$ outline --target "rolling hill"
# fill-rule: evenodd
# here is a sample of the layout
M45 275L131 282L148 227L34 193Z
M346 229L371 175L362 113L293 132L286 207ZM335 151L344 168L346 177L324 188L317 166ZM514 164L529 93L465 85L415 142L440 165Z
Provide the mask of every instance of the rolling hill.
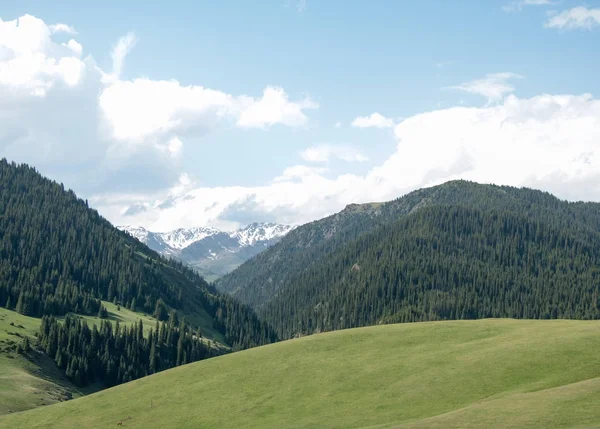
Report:
M282 338L318 332L384 323L498 317L595 319L600 317L599 285L600 241L600 203L566 203L545 192L457 181L415 192L386 204L352 205L334 216L297 228L278 243L217 282L219 288L257 308L260 315L276 329Z
M56 364L54 360L35 347L36 342L35 336L39 333L40 325L40 319L26 316L4 308L0 308L0 375L0 415L20 411L64 401L100 390L104 387L100 382L84 387L78 386L71 382ZM129 327L138 323L142 319L147 333L155 325L156 321L153 317L124 308L119 308L112 303L102 302L108 313L107 319L115 325L118 321L123 327ZM25 336L29 337L30 341L34 348L27 353L19 353L18 348ZM90 316L78 316L91 325L99 325L101 321L98 317ZM223 346L219 343L214 343L210 340L204 339L212 347L217 349ZM216 350L216 353L221 353L225 350Z
M130 428L160 427L165 428L412 428L600 428L600 355L600 322L556 320L549 321L490 319L474 321L458 321L387 325L338 331L272 344L183 366L65 403L0 417L0 427L54 428L71 427L100 428L120 426Z

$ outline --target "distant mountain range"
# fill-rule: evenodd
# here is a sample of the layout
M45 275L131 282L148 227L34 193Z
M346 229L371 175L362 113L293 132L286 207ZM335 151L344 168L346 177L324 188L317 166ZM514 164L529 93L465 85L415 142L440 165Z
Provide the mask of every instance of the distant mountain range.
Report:
M271 223L253 223L245 227L232 232L227 232L209 227L202 227L182 228L162 233L150 231L142 227L128 225L116 226L121 230L126 232L158 253L178 259L197 269L207 280L211 281L232 271L244 262L277 242L295 227L291 226Z

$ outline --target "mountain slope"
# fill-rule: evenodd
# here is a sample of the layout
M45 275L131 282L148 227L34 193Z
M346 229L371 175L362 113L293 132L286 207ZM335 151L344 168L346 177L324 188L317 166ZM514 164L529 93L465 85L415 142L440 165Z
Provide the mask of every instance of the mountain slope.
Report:
M600 319L600 234L592 232L580 236L576 230L535 220L508 212L472 209L459 206L430 206L422 209L393 223L384 225L343 246L291 279L287 289L276 296L262 308L261 313L277 330L282 337L382 323L407 322L433 320L486 318L490 317Z
M600 346L600 322L555 320L551 321L479 320L389 325L340 331L283 342L187 365L73 401L0 418L0 427L55 428L61 427L112 428L119 423L128 428L160 427L165 428L302 428L317 427L340 428L414 428L418 427L465 428L578 428L600 426L600 358L597 351Z
M232 232L224 232L214 228L206 227L183 228L164 233L151 232L141 227L126 225L117 227L128 233L160 254L178 259L195 268L206 277L212 280L229 273L244 262L277 242L294 227L270 223L253 223L243 228Z
M280 242L218 281L217 287L253 306L285 337L301 334L385 322L484 317L561 317L594 318L600 317L596 283L600 249L600 203L566 203L545 192L456 181L414 192L394 201L381 204L351 205L340 213L298 228L289 234ZM482 237L491 237L491 241L482 241Z
M174 308L196 326L208 326L231 346L243 348L269 341L269 329L258 321L252 312L231 299L218 293L193 271L179 263L161 257L130 236L116 229L70 190L39 175L36 170L26 165L18 165L2 160L0 164L0 298L0 304L29 316L60 315L70 312L96 315L100 308L100 300L115 301L126 307L152 314L161 306L164 314Z
M277 337L269 326L259 320L253 311L230 297L219 293L195 272L181 263L160 256L132 237L116 229L63 186L42 177L33 168L0 160L0 306L38 321L37 339L15 327L7 330L7 343L0 346L0 361L18 363L12 356L20 349L32 362L45 352L47 363L55 362L54 371L49 372L49 384L39 383L35 385L62 385L58 373L80 387L95 386L99 389L232 350L242 349L275 341ZM10 401L3 404L10 409L32 405L31 397L26 394L21 402L18 395L9 395ZM126 307L130 313L140 315L134 326L126 326L125 312L120 307ZM10 364L13 373L21 374L27 366ZM34 363L25 375L29 379L38 372ZM11 384L10 379L0 379L0 391ZM141 318L153 325L144 329Z

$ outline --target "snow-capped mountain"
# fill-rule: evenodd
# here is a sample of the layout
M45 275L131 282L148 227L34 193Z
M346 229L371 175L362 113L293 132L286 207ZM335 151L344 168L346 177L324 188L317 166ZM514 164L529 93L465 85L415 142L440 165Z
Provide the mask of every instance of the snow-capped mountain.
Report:
M182 260L200 271L210 281L231 271L248 259L274 244L295 227L291 226L271 223L253 223L243 228L232 232L226 232L210 227L181 228L173 231L163 233L151 232L142 227L127 225L116 227L126 232L152 249L161 254Z
M286 225L271 223L252 223L246 227L233 232L230 236L237 239L242 246L252 246L260 242L268 242L272 240L278 240L289 232L293 227Z

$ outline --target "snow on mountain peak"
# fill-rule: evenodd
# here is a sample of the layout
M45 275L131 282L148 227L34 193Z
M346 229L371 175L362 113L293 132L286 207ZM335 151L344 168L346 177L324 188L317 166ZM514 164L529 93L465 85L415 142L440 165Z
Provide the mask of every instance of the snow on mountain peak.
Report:
M230 233L230 237L238 239L241 246L255 245L257 242L268 241L282 237L295 227L287 225L283 225L272 223L253 223L246 227Z
M191 228L181 228L165 233L160 234L165 244L173 249L180 250L185 248L195 242L207 237L221 233L218 229L210 227L193 227Z
M121 230L129 234L160 254L178 259L198 269L206 269L209 274L219 276L226 274L249 258L255 255L276 242L296 226L291 226L272 223L254 223L233 232L224 232L212 227L181 228L168 232L161 233L148 231L144 228L130 225L116 226Z
M125 225L120 225L116 228L127 233L135 238L139 241L145 243L147 242L150 232L144 228L139 226Z
M172 251L181 251L192 244L208 237L215 236L224 232L212 227L203 227L181 228L171 231L163 233L150 232L144 228L130 225L125 225L116 227L128 233L143 243L148 244L152 240L157 240L166 246L171 254ZM273 223L252 223L243 228L226 234L230 237L238 241L241 247L252 246L260 242L268 242L282 237L295 228L294 226L284 225Z

